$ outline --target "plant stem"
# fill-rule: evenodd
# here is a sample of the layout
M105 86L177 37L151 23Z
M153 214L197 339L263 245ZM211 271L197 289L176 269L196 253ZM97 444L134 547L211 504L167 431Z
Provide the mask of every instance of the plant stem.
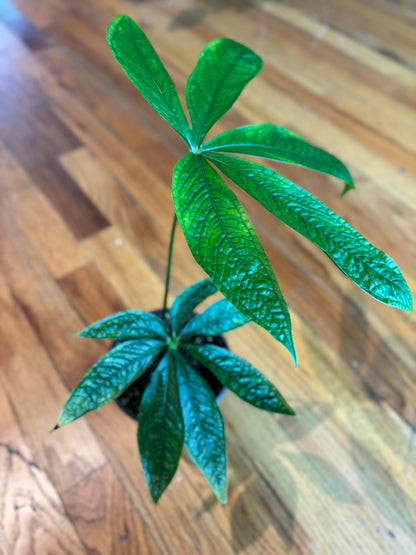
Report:
M171 270L172 259L174 240L175 233L177 221L177 217L175 212L174 216L171 233L170 239L167 270L166 276L165 289L163 304L162 315L162 319L165 319L165 315L167 306L167 300L169 289Z

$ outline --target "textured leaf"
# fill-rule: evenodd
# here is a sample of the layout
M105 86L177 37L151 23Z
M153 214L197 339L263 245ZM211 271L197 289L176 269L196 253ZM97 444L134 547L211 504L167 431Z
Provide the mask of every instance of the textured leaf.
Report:
M223 420L212 390L204 379L198 374L181 354L177 350L174 354L176 360L181 404L185 429L185 444L193 461L201 470L221 503L225 505L227 498L227 460Z
M202 157L188 154L175 167L173 181L173 196L176 213L188 244L196 260L208 274L227 299L245 316L266 329L279 341L285 345L296 360L292 337L290 317L287 306L264 250L246 213L235 195L214 169Z
M180 332L181 337L193 335L218 335L241 326L250 321L244 316L226 299L222 299L210 305L202 314L192 317Z
M186 90L186 99L193 127L192 134L194 144L199 145L210 128L223 114L229 110L246 85L260 70L262 66L262 60L253 52L249 48L230 39L217 39L208 44L202 52L195 68L188 80Z
M190 137L190 128L182 107L174 84L166 69L156 53L150 42L142 30L132 19L125 15L119 15L111 23L107 32L107 40L113 54L127 75L144 97L152 106L187 142Z
M271 124L260 124L258 125L251 125L224 132L203 145L202 150L214 152L226 152L246 154L304 166L339 178L344 180L346 186L344 192L354 187L354 182L347 168L335 157L323 150L309 143L291 131Z
M136 310L128 310L112 315L94 323L78 333L78 336L99 339L110 338L122 340L144 338L146 337L164 339L167 337L167 333L164 322L154 314L143 312Z
M126 341L113 348L95 364L91 368L72 392L61 412L56 425L60 428L91 411L100 408L119 396L133 381L140 377L161 352L166 345L158 340L148 339Z
M412 310L412 295L399 269L392 259L372 245L349 224L312 195L270 169L256 163L230 156L215 154L215 163L220 170L277 217L321 248L340 269L344 273L361 288L381 302L407 310Z
M283 397L275 387L266 377L247 361L230 352L226 349L213 345L203 344L199 345L188 343L182 345L194 358L198 360L218 378L224 386L232 391L245 401L261 409L273 412L291 415L295 414Z
M184 427L176 371L171 354L167 353L163 358L152 376L151 380L144 393L140 406L139 417L138 440L141 459L146 480L154 502L157 503L160 497L172 479L177 469L184 441Z
M173 332L177 332L181 327L190 317L195 307L209 296L217 292L217 288L211 279L207 278L195 283L188 287L179 295L175 299L170 310L170 321Z

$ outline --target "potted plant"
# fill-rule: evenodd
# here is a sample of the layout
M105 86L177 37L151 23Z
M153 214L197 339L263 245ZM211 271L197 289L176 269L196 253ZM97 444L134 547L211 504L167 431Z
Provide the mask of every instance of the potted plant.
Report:
M355 186L350 173L338 159L289 131L271 124L251 125L227 131L205 142L205 136L217 120L229 110L245 86L261 70L262 60L247 47L229 39L214 40L204 48L186 86L186 101L192 126L188 122L171 78L142 30L131 18L121 15L112 22L108 30L108 43L116 59L147 101L181 136L190 151L175 166L173 177L174 216L167 265L167 274L163 307L159 314L130 310L115 314L91 325L79 334L83 337L115 339L117 344L92 367L74 390L59 415L58 428L120 396L143 376L145 380L137 411L139 449L144 472L153 499L156 503L175 474L184 443L194 462L199 466L221 503L226 503L227 487L225 438L222 418L214 396L203 374L209 371L226 387L246 401L262 409L292 416L294 412L273 384L248 362L215 343L212 338L251 321L263 327L288 349L296 363L289 311L271 266L255 231L240 202L218 171L239 186L277 217L321 248L346 276L379 301L408 311L412 311L412 297L402 274L391 258L373 246L346 222L309 193L269 168L235 155L244 154L297 164L338 177L345 182L344 193ZM187 287L168 309L167 304L175 229L178 220L193 256L209 277ZM218 290L226 297L215 302L200 314L193 313L199 303Z

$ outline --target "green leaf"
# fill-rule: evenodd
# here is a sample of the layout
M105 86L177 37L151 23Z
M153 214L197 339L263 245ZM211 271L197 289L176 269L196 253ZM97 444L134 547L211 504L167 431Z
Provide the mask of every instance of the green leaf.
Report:
M185 444L194 463L200 468L220 502L225 505L227 498L227 463L225 439L223 419L212 391L208 384L177 350L174 354L177 369L181 404L185 428Z
M132 19L125 15L119 15L111 23L107 32L107 41L115 57L127 75L144 97L152 106L182 137L188 144L191 132L174 84L171 78L142 29Z
M81 337L101 339L110 338L122 340L143 338L147 337L152 338L167 339L167 333L164 322L154 314L143 312L136 310L128 310L112 315L94 323L77 334Z
M175 299L170 310L170 321L173 332L177 332L186 322L190 317L195 307L209 296L217 292L217 288L211 279L207 278L195 283L188 287L179 295Z
M61 427L91 411L100 408L119 396L133 381L140 377L157 357L165 346L162 341L151 339L125 341L113 348L95 364L91 368L72 392L58 417L57 426Z
M300 233L322 249L340 269L344 273L361 288L379 301L408 311L412 311L412 295L399 269L392 259L372 245L349 224L323 204L320 200L270 169L256 163L235 157L216 154L214 162L221 171L283 222Z
M157 367L143 395L140 407L139 416L138 441L141 459L146 480L154 502L157 503L164 491L171 481L177 469L184 441L184 427L176 371L173 359L170 353L167 353Z
M208 274L227 299L245 316L266 329L274 337L288 348L296 362L296 357L293 343L290 318L287 306L269 261L248 217L236 196L219 175L202 157L188 154L175 166L173 181L173 195L175 210L188 244L196 260Z
M230 39L217 39L208 44L202 52L195 68L188 80L186 90L186 99L193 127L192 134L194 144L199 145L213 124L225 113L229 110L246 85L260 70L262 66L262 60L253 52L249 48Z
M179 335L183 338L184 336L197 335L218 335L246 324L250 321L226 299L222 299L210 305L203 313L191 318L181 331Z
M252 155L304 166L342 179L345 183L344 193L349 189L354 188L354 182L347 168L335 157L323 150L310 144L305 140L289 130L270 124L261 124L257 125L251 125L224 132L203 145L201 151L206 152L228 152Z
M224 386L236 394L242 399L258 408L272 412L285 414L294 415L295 413L272 383L266 377L247 361L230 352L226 349L213 345L203 344L199 345L188 343L182 345L194 358L198 360L216 376Z

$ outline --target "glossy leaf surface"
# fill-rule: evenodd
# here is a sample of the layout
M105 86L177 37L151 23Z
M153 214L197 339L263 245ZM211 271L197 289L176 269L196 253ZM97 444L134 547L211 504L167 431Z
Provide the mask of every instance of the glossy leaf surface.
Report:
M217 292L217 288L211 279L207 278L199 281L186 288L181 294L176 297L170 310L170 320L172 331L177 332L181 327L190 317L195 307L209 296Z
M159 58L150 42L142 30L135 21L125 15L120 15L113 20L107 31L107 40L113 54L127 75L144 97L152 106L187 142L190 137L190 129L173 82L165 67Z
M247 126L230 130L218 135L202 146L204 151L237 153L263 157L284 162L301 165L342 179L346 185L345 191L354 187L354 182L348 170L342 162L332 155L308 142L289 130L270 124L260 124Z
M140 377L161 352L166 345L158 340L148 339L132 340L121 343L112 349L95 364L91 368L73 391L58 417L57 426L61 427L71 422L89 412L103 406L119 396L133 381Z
M275 387L266 377L247 361L230 352L226 349L212 345L205 344L199 345L185 343L184 347L192 356L198 360L216 376L224 386L232 391L245 401L261 409L273 412L291 415L295 414L283 397Z
M144 393L140 406L139 417L138 440L141 459L146 480L154 502L157 503L160 497L172 479L177 469L184 442L184 429L176 371L171 355L167 353L163 358L152 376L151 380Z
M406 310L412 310L412 295L399 269L392 259L372 245L349 224L333 212L314 196L273 171L259 164L236 157L216 154L215 163L221 171L283 222L296 230L322 249L340 269L344 273L362 289L381 302Z
M180 337L195 335L218 335L241 326L250 321L226 299L221 299L208 307L204 312L193 317L189 321L180 332Z
M262 66L262 59L245 46L230 39L217 39L208 44L202 52L195 68L189 77L186 89L186 99L193 127L192 134L194 144L199 145L209 130L216 121L229 110L246 85L260 70Z
M287 306L264 250L248 217L236 196L215 170L202 157L188 154L175 167L173 181L173 196L176 213L191 251L197 261L208 274L227 299L245 316L266 329L279 341L286 346L296 361L293 343L290 318Z
M225 439L223 419L211 389L205 380L200 376L180 353L176 351L175 356L182 410L185 429L185 444L193 461L201 470L221 503L225 505L227 498L227 463Z
M144 338L146 337L164 339L167 337L167 332L163 321L154 314L143 312L136 310L127 310L115 314L94 323L78 333L78 336L99 339L110 338L122 340Z

